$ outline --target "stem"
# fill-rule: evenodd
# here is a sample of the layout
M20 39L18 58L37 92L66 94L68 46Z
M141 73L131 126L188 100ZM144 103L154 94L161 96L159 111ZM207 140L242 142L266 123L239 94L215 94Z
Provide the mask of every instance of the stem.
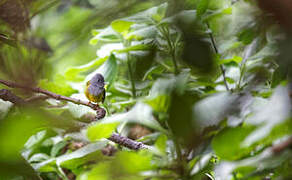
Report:
M133 73L130 61L131 56L129 52L127 52L127 62L129 77L131 84L131 88L133 97L136 98L136 93L135 82L133 77ZM124 40L123 44L126 48L127 47L130 45L130 42L125 40Z
M130 55L131 54L127 53L127 63L129 74L131 85L132 93L134 98L136 98L136 93L135 82L133 78L133 74L132 69L130 62Z
M222 64L221 63L220 67L222 74L224 83L227 91L229 91L228 83L227 82L226 77L225 70ZM208 33L211 40L212 45L214 50L216 54L220 54L219 53L218 49L216 45L215 39L212 33L210 33L212 32ZM210 27L208 23L206 23L208 29L210 29Z
M161 27L160 29L162 33L168 44L170 53L172 58L172 61L174 66L175 74L178 74L178 68L176 60L176 54L175 47L174 47L172 42L170 38L169 39L170 34L168 30L169 29L164 29L164 27Z

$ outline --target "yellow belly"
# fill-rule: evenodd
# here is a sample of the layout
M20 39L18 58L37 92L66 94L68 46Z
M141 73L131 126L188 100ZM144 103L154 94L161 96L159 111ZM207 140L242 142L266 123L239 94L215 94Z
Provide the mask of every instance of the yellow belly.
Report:
M102 101L103 97L103 93L101 93L97 96L93 96L95 95L89 93L88 88L89 85L87 85L86 89L85 94L89 101L97 103Z

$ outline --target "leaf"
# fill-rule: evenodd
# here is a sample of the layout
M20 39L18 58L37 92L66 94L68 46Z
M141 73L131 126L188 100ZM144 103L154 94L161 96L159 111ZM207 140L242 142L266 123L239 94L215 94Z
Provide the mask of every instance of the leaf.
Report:
M242 59L243 58L238 56L234 56L230 59L224 59L219 61L219 64L223 64L227 65L232 63L233 62L237 63L235 64L237 65L241 63Z
M120 123L118 122L109 123L102 121L103 122L99 122L93 125L88 127L87 130L87 137L92 141L97 141L104 138L109 138L114 131L115 131L117 127Z
M46 154L42 153L38 153L36 154L35 154L31 157L29 158L28 162L31 163L42 162L46 160L51 159L49 158L51 157Z
M52 157L56 157L60 152L67 144L67 141L61 141L59 142L53 146L53 148L51 150L51 155Z
M99 122L93 125L92 126L93 129L96 126L100 126L99 128L103 127L102 126L102 124L112 124L112 126L116 125L116 123L135 123L147 126L147 127L166 133L168 132L163 128L161 126L155 119L152 114L152 108L144 103L138 102L130 111L123 113L116 113L116 114L105 118Z
M202 157L194 158L193 160L196 162L192 162L192 161L189 163L195 163L193 167L192 166L192 171L190 172L192 176L193 175L199 173L200 171L208 165L212 157L212 154L210 153L206 153L208 154L203 154Z
M20 109L20 112L9 113L6 118L1 120L0 133L0 160L6 161L7 159L13 162L15 159L13 158L18 158L18 154L23 147L25 143L33 133L39 131L39 128L46 126L48 126L49 119L41 112L36 107L32 108L24 108L24 107Z
M10 109L13 105L11 102L5 101L1 99L0 100L0 120L4 118L9 111Z
M118 67L117 62L115 55L111 54L103 65L101 66L95 71L91 73L87 76L86 81L90 80L96 73L99 73L103 75L105 80L108 84L108 86L112 85L113 82L116 77L118 71Z
M45 161L43 161L39 163L34 163L32 164L33 168L39 171L40 172L52 172L56 171L56 160L55 158L51 158Z
M121 19L123 20L132 22L136 23L151 24L157 23L159 22L164 18L168 4L166 3L164 3L158 6L154 7L153 7L142 12L140 12L132 16L125 18Z
M217 125L225 118L229 116L231 109L229 108L235 108L233 109L232 109L232 113L235 113L237 108L234 105L234 103L238 97L236 95L232 95L228 93L222 92L224 93L220 93L214 94L201 100L194 105L193 110L193 115L196 119L197 125L198 130L202 131L204 128Z
M32 146L35 146L43 141L46 136L47 132L48 131L44 130L39 132L38 132L34 135L29 138L26 142L24 146L26 149L30 149L34 147Z
M102 141L90 144L89 144L69 154L65 154L56 158L56 164L62 166L60 167L65 167L71 169L77 168L79 166L91 160L95 160L101 157L101 153L100 150L106 146L107 142L108 141Z
M118 50L113 50L113 52L120 53L125 53L133 51L142 51L151 50L152 48L152 46L145 44L140 44L131 46Z
M282 86L278 86L272 96L266 104L259 107L255 110L254 115L250 116L246 121L247 124L256 125L259 127L245 139L243 143L245 146L249 146L254 143L269 135L269 134L274 127L288 119L290 117L291 109L291 104L289 98L289 93L287 87Z
M165 134L161 134L157 139L155 143L155 147L161 152L159 153L166 154L167 141L168 139L166 135Z
M150 97L144 100L144 102L148 104L152 107L154 111L159 112L165 112L165 114L168 110L170 101L170 96L168 95L157 95L157 96L152 98Z
M124 36L126 36L129 31L130 28L132 24L135 24L132 22L121 20L116 20L111 23L111 27L117 32L118 32Z
M3 34L0 34L0 42L5 43L3 44L7 44L13 47L17 47L17 41L14 39L12 39Z
M197 9L197 16L200 17L205 13L208 8L209 0L200 0L198 5L197 6L196 11Z
M239 41L241 41L246 45L250 44L252 42L256 35L254 30L251 28L247 29L246 29L239 33L238 36Z
M63 95L65 96L69 96L73 94L73 93L77 93L78 91L74 89L67 83L65 78L62 76L58 74L59 75L56 75L54 80L55 81L51 82L46 79L43 79L39 81L39 85L40 87L49 91L51 91L57 94Z
M125 39L130 40L134 40L132 39L138 40L149 39L153 39L155 38L157 34L157 30L156 26L152 25L153 26L146 25L148 24L144 24L139 26L138 27L126 35Z
M213 138L212 143L212 147L216 154L218 156L222 159L227 160L237 160L245 156L249 155L249 154L252 149L249 147L241 147L241 144L244 139L254 130L254 127L250 126L244 126L242 127L236 127L226 128L219 133Z
M65 73L65 78L70 81L79 82L77 81L82 81L84 80L84 76L80 75L83 73L88 71L93 70L101 66L108 58L109 57L104 57L102 58L98 58L95 60L94 60L87 64L81 66L69 68L67 70Z
M228 180L232 179L237 172L242 172L243 168L247 168L248 169L245 169L250 171L254 169L256 170L251 173L246 174L246 176L242 177L243 179L247 178L250 179L257 176L262 174L262 173L267 172L263 175L268 175L269 172L276 167L282 165L286 161L291 159L291 153L282 153L275 156L272 152L271 148L268 148L259 154L242 160L230 162L231 161L221 161L221 163L215 167L215 176L216 180L223 180L228 179ZM258 172L261 172L259 175Z
M119 164L122 169L126 172L131 174L133 173L137 173L142 171L151 170L153 166L151 162L152 160L152 154L144 150L137 152L129 152L125 151L119 152L116 156L116 163Z
M122 40L117 32L113 30L111 26L108 27L104 29L99 31L101 32L95 34L98 34L95 36L91 39L90 39L89 43L92 45L96 45L99 41L103 42L112 43L117 42L121 42L121 40Z
M232 7L228 7L228 8L221 9L213 11L208 11L210 12L206 13L202 16L203 22L206 22L212 20L214 17L214 19L220 17L224 15L231 15L232 13Z

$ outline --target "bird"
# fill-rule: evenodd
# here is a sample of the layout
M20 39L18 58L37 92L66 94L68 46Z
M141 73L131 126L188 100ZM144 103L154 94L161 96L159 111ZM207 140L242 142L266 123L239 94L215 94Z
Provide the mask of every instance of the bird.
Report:
M91 80L89 80L86 84L85 94L87 98L89 101L97 103L101 102L103 103L105 99L106 93L104 86L105 86L104 78L102 74L98 73L94 75Z

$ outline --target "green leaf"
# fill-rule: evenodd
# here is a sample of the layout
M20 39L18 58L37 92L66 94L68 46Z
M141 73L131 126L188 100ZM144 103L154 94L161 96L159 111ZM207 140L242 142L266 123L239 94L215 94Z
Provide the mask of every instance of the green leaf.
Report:
M113 123L113 125L116 125L122 123L135 123L143 125L156 130L160 131L164 133L168 133L167 132L155 119L152 114L152 109L150 106L140 102L138 102L130 111L123 113L116 113L116 114L105 118L98 123L96 125L101 124L99 128L102 128L102 125L105 124L109 124ZM93 129L94 127L95 125L93 125Z
M67 142L68 141L61 141L59 142L53 146L53 148L51 150L51 155L52 157L56 157L65 146L66 146Z
M245 156L249 155L249 154L252 149L249 147L242 147L242 142L255 128L251 126L243 126L241 127L231 127L226 128L220 132L213 138L212 143L212 147L216 154L218 156L222 159L227 160L237 160Z
M202 18L204 22L212 20L216 18L218 18L224 15L231 15L232 13L232 7L229 7L227 8L214 11L212 11L203 15Z
M117 32L118 32L124 36L126 36L129 31L130 28L132 24L135 24L132 22L121 20L116 20L112 22L111 25L113 29Z
M243 58L238 56L234 56L230 59L224 59L219 61L219 65L220 64L230 65L233 61L237 66L240 62L241 64L242 59Z
M223 92L221 93L217 93L207 97L203 99L196 103L193 107L193 113L195 117L196 122L198 123L196 127L198 130L202 131L204 128L213 126L217 126L223 119L227 118L229 110L235 111L236 107L233 103L235 102L238 97L238 96L229 93Z
M42 153L39 153L35 154L31 157L29 158L28 162L33 163L46 161L45 160L51 159L49 158L51 157L46 154Z
M197 16L200 17L205 13L208 8L209 0L200 0L198 5L197 6L196 10L197 8Z
M17 158L20 151L23 147L25 143L34 133L39 131L41 127L48 126L49 118L44 115L44 114L40 112L38 108L34 107L35 108L21 108L19 112L9 113L6 118L1 120L0 133L0 160L8 160L12 162Z
M103 65L101 66L95 71L89 74L86 79L89 80L97 73L99 73L103 75L105 80L108 84L108 86L111 86L117 75L118 69L117 60L114 54L111 54L107 59Z
M153 7L142 12L140 12L132 16L125 18L121 19L123 20L132 22L136 23L147 24L152 24L160 22L165 16L168 4L166 3L164 3L158 6L154 7Z
M153 168L152 161L152 154L146 151L142 150L143 151L135 152L129 152L125 151L119 152L116 156L116 163L120 165L120 166L125 172L130 173L136 173L147 170L151 170Z
M89 161L96 160L102 157L100 150L106 146L107 142L108 141L102 141L90 144L89 144L69 154L65 154L56 158L56 164L66 168L73 169L74 169L83 164L84 164Z
M117 127L120 123L118 122L108 123L104 121L102 121L88 127L87 130L87 136L91 141L95 141L99 140L103 138L109 138L114 131L115 131Z
M11 102L5 101L1 99L0 100L0 120L4 118L9 111L12 106L13 108L13 104Z
M151 50L152 48L152 46L145 44L137 44L139 45L135 45L127 47L123 49L117 50L113 50L113 52L120 53L125 53L133 51L142 51Z
M32 164L33 168L39 171L40 172L54 172L58 171L56 169L56 160L55 158L51 158L45 161L43 161L39 163L34 163Z
M246 45L250 44L252 42L256 35L253 29L249 28L251 29L246 29L239 33L238 35L238 39L244 43Z
M113 30L111 26L108 27L104 29L99 31L101 32L95 34L98 34L92 38L89 42L91 45L96 45L99 41L103 42L112 43L117 42L121 42L122 39L121 39L119 34L117 32ZM97 30L96 32L98 32Z
M68 68L68 69L65 74L65 78L70 81L79 82L77 81L82 81L84 80L84 76L80 74L87 72L91 70L93 70L101 66L108 58L109 57L105 57L103 58L98 58L95 60L94 60L87 64L76 67Z
M39 81L39 87L40 87L49 91L51 91L57 94L63 95L65 96L69 96L73 94L78 92L78 91L74 89L68 84L66 80L62 75L58 74L57 74L53 82L48 81L47 79L43 79Z
M157 33L157 27L153 25L151 26L147 25L144 25L140 26L129 33L128 32L127 36L124 38L128 40L133 40L133 39L137 40L150 39L154 39L156 37Z
M168 95L158 95L155 97L151 98L151 97L144 100L144 102L148 104L152 107L154 111L159 112L165 112L165 114L168 110L170 101L170 96Z
M253 110L253 115L249 116L246 120L246 123L252 125L256 125L258 128L247 137L243 142L245 146L249 146L254 143L268 136L274 127L281 123L285 122L285 120L289 119L291 111L291 104L289 98L289 93L287 87L282 86L278 86L270 99L269 99L267 103L261 106L260 106Z
M160 151L160 153L164 154L166 153L167 141L168 139L166 135L162 134L157 138L157 139L155 143L155 147Z

